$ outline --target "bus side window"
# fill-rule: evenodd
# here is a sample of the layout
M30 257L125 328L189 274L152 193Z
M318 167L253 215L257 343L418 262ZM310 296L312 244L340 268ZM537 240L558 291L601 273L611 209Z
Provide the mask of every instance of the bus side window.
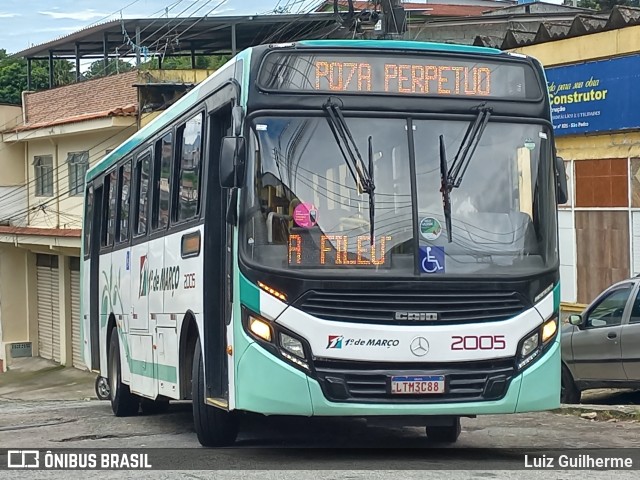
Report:
M128 241L129 237L129 222L130 202L131 180L131 161L129 160L126 164L121 166L119 170L119 175L118 198L120 199L117 218L117 241L120 243Z
M91 239L91 229L93 221L93 208L94 192L93 187L91 184L87 189L86 199L85 204L85 219L84 226L85 224L84 245L84 254L86 258L90 255Z
M156 143L154 169L154 196L152 226L153 229L163 229L167 227L169 221L170 189L171 166L173 155L173 134L169 133Z
M178 176L177 183L178 190L177 195L176 210L173 218L179 222L196 217L199 212L200 182L200 171L202 152L201 146L202 142L202 134L203 112L199 114L187 121L185 125L180 128L180 133L178 137L180 140L180 153L178 157L175 170Z
M105 177L105 194L107 202L106 203L102 232L102 246L109 246L113 245L115 234L116 206L116 195L117 175L117 171L114 170Z
M137 208L135 234L137 236L141 236L146 234L147 230L149 207L149 190L151 157L147 154L138 159L136 170L136 178Z

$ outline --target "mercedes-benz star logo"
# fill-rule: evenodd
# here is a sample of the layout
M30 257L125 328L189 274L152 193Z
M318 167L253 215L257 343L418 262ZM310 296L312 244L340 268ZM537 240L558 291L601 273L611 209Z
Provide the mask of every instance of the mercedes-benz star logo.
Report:
M429 350L429 344L426 338L422 337L417 337L412 340L410 345L410 349L412 353L416 356L421 357L427 354Z

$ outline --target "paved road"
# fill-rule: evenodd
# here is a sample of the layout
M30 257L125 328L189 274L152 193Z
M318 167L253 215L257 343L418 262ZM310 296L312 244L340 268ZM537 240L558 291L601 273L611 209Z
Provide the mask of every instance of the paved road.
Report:
M401 428L368 425L360 419L317 419L246 417L242 420L242 431L235 449L200 450L208 468L216 469L215 478L240 478L238 471L243 469L242 480L257 478L293 478L297 480L325 478L342 479L392 477L415 478L442 478L442 473L432 469L449 469L454 465L470 469L449 474L455 478L544 478L609 478L612 472L554 472L503 470L523 464L522 456L504 449L541 447L550 450L568 448L609 448L640 447L640 422L627 420L609 421L590 421L571 414L538 413L503 416L486 416L475 419L463 419L463 432L453 451L442 450L427 440L422 427ZM113 417L108 402L90 401L0 401L0 446L49 449L64 448L199 448L191 422L190 404L173 404L169 413L125 419ZM175 474L159 472L103 472L98 475L104 478L173 478ZM86 478L86 473L31 472L25 477L12 473L11 478ZM190 472L183 474L200 478L212 478L213 472ZM636 472L615 472L616 478L637 478ZM180 462L180 451L174 451L175 462ZM279 471L259 472L255 469L275 469ZM307 473L295 473L292 469L308 470ZM403 470L393 476L388 470ZM426 472L406 469L431 469ZM470 448L489 449L475 452ZM320 476L314 469L324 470Z

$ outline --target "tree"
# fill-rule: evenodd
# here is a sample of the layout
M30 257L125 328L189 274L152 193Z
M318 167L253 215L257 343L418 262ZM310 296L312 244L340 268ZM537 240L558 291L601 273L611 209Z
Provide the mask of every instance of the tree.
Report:
M19 105L21 102L21 92L26 89L26 70L18 59L9 58L4 49L0 49L0 103L14 104Z
M114 60L110 58L106 70L102 59L91 63L88 69L84 74L84 78L90 79L127 72L136 69L133 65L120 59Z
M27 90L27 62L25 59L10 57L7 53L5 49L0 49L0 103L6 103L20 105L22 99L21 95L23 91ZM43 60L39 61L32 61L32 75L31 90L39 90L49 88L49 80L48 61ZM69 62L65 60L54 60L54 82L56 86L72 83L75 79L75 75L73 65Z

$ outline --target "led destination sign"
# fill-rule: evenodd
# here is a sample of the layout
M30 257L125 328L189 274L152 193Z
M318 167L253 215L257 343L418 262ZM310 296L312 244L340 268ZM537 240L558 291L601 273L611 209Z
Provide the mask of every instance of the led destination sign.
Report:
M366 235L361 236L329 235L299 231L301 232L289 234L288 247L288 267L334 268L339 267L372 268L390 268L389 256L387 250L392 237L388 236L379 236L374 238L374 243L370 244L370 237Z
M529 65L517 62L491 62L484 59L448 58L400 55L354 54L316 54L275 52L267 55L259 75L260 86L266 90L309 92L447 96L491 98L536 99L542 96L533 70Z

